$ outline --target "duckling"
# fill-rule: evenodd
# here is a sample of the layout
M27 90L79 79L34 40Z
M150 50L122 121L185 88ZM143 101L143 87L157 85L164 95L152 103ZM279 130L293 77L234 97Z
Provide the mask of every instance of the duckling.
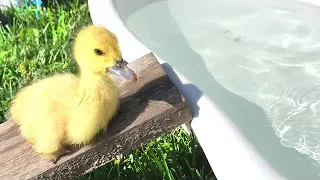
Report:
M64 147L72 145L86 145L102 130L106 128L109 122L114 116L119 106L119 91L117 86L107 72L113 73L133 83L137 83L137 77L134 71L127 66L127 62L123 60L117 38L112 32L101 26L97 25L90 25L79 32L76 38L73 49L73 54L79 68L80 73L76 75L69 73L61 73L35 82L30 85L23 88L17 94L11 103L10 110L11 116L18 126L23 137L32 144L33 148L39 155L56 163L57 158L61 156L64 152Z

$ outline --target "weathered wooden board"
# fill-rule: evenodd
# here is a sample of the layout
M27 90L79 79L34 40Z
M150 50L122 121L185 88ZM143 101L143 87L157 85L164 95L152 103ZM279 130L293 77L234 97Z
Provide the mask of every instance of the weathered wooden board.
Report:
M152 53L150 53L128 65L137 73L138 81L135 85L125 81L121 81L115 76L113 76L118 83L121 89L121 103L119 113L111 122L106 132L102 132L91 144L75 150L71 153L60 158L58 162L54 164L47 160L43 159L35 154L30 144L26 142L20 134L19 130L13 121L9 120L0 125L0 180L12 179L16 180L25 179L74 179L112 160L119 155L134 150L143 144L180 125L192 119L191 111L187 103L176 87L171 81Z

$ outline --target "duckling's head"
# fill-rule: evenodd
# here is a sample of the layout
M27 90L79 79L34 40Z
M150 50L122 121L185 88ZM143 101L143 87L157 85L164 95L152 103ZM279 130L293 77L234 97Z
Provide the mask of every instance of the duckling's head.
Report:
M127 62L122 59L121 53L117 38L114 34L105 28L101 26L95 25L90 25L79 32L74 45L74 56L80 68L81 73L86 74L86 73L93 74L97 74L101 76L105 76L106 72L110 71L124 78L133 82L137 81L136 75L131 69L127 67Z

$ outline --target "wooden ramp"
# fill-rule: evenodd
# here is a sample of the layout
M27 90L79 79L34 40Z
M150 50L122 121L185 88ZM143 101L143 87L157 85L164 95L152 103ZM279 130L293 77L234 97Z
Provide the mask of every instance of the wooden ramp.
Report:
M80 176L93 170L105 164L120 155L134 150L151 140L188 121L192 120L191 111L187 103L176 87L171 81L152 53L150 53L140 58L129 65L136 73L138 77L138 81L135 85L125 81L120 82L118 78L113 76L119 83L121 90L121 106L118 114L111 122L106 132L102 132L90 145L75 150L71 153L60 158L56 164L41 158L35 154L30 144L26 142L20 134L19 129L11 119L0 125L0 180L6 180L11 179L15 180L26 179L76 179Z

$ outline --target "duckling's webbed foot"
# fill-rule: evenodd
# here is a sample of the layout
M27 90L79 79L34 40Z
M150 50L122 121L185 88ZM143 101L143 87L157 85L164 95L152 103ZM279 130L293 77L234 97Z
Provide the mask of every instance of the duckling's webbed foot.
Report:
M61 157L66 155L72 152L72 151L66 148L64 148L58 152L56 152L48 154L41 154L39 155L46 159L51 160L49 161L55 164L56 164Z
M50 153L52 154L40 154L41 157L46 159L55 164L57 163L58 159L58 158L61 156L55 153Z

